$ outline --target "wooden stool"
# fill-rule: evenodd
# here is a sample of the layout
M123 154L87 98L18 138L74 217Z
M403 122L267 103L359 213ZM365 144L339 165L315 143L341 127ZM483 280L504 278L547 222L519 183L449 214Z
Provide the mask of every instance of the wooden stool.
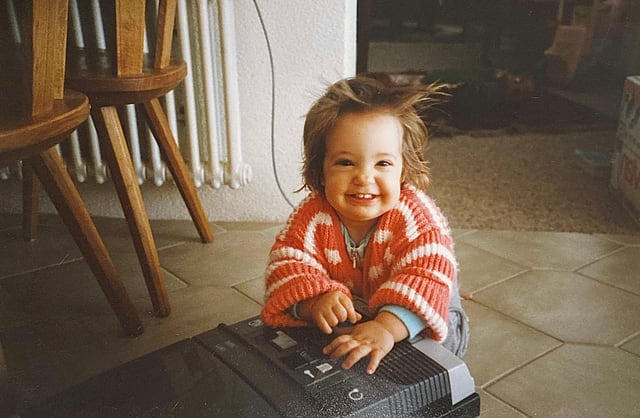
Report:
M89 102L84 94L64 89L64 76L67 22L67 0L26 0L20 3L24 23L23 40L23 66L22 74L26 79L24 84L29 90L25 96L25 111L12 114L3 112L0 116L0 166L20 158L36 174L77 244L124 329L128 335L139 335L143 332L142 324L99 234L74 184L68 174L60 156L53 146L65 139L67 135L87 119L89 114Z
M99 135L101 148L109 167L130 230L156 315L165 316L170 313L170 306L161 270L157 251L135 172L116 106L127 104L142 104L146 121L158 144L162 155L185 202L202 241L211 243L213 234L198 196L197 191L174 139L158 97L174 89L187 75L185 62L170 58L176 7L176 0L160 0L156 28L157 39L154 56L148 56L144 51L145 0L115 0L116 44L115 61L107 51L71 50L67 76L67 85L88 95L91 105L91 114Z

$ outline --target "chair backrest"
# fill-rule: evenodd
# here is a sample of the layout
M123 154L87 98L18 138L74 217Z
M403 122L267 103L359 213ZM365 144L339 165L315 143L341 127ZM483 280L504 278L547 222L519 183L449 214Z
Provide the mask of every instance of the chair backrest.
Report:
M173 31L175 23L177 0L161 0L158 9L157 28L156 37L155 60L155 68L161 69L168 66L171 58L173 35Z
M1 104L10 108L0 116L0 155L3 164L13 159L19 159L17 155L23 156L36 144L44 144L42 140L32 135L27 135L25 130L36 128L46 115L50 116L55 109L61 110L61 106L55 104L64 100L64 83L68 4L66 0L26 0L14 1L15 13L14 24L19 30L13 50L8 53L12 60L10 71L16 73L15 80L19 86L11 86L5 91L6 84L2 84L0 96L13 95ZM60 127L65 127L61 122Z
M145 0L116 0L115 4L117 65L116 68L117 76L135 75L141 73L143 68L144 39L145 33Z
M0 23L7 31L1 35L11 34L10 39L5 38L0 46L2 47L0 63L2 67L0 73L3 79L0 88L2 118L5 122L18 117L32 117L52 111L55 100L63 98L67 25L67 0L20 0L7 2Z
M145 25L146 0L115 0L117 67L117 76L123 76L140 74L143 68ZM159 0L155 32L156 38L154 68L161 69L168 66L170 60L177 0Z
M25 92L24 99L26 112L33 117L50 112L53 108L55 100L62 100L64 93L64 82L67 24L68 0L32 0L16 2L22 17L22 50L24 62L24 84Z

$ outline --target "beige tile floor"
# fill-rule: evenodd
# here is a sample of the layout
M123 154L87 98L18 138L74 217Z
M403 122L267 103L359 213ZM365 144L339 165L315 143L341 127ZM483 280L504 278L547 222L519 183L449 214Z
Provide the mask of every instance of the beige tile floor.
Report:
M615 236L562 233L456 230L456 238L464 305L471 322L471 345L465 358L482 397L482 417L640 417L640 236ZM171 316L160 320L149 315L150 304L124 220L96 219L98 226L145 324L145 333L137 338L124 338L116 320L75 245L55 216L43 218L39 240L28 244L21 241L18 216L0 214L0 340L4 346L11 378L18 389L21 405L27 405L79 381L161 347L217 326L221 322L231 323L258 313L263 295L262 274L269 247L280 226L269 224L214 224L216 238L212 244L199 244L193 226L187 221L152 221L173 309Z

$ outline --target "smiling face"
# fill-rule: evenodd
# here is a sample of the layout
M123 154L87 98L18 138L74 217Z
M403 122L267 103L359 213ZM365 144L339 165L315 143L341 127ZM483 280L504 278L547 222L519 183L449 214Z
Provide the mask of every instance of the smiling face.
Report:
M402 154L402 143L403 131L400 122L393 116L381 113L373 113L351 112L341 116L326 139L326 152L323 165L324 187L325 196L347 228L351 237L357 242L363 238L366 233L381 215L394 207L398 201L401 187L403 165Z

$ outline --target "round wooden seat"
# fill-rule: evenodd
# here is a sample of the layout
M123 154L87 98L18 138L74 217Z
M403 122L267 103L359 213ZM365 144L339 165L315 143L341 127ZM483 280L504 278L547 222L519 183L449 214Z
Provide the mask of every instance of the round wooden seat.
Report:
M66 77L66 85L70 88L78 90L88 95L93 105L106 106L144 103L161 96L174 89L187 76L187 69L185 61L174 59L164 68L154 68L149 55L145 55L144 66L141 72L134 74L116 75L117 71L112 62L104 53L99 55L83 50L79 50L69 54L73 57L69 61Z
M70 90L65 90L64 99L54 101L53 108L49 113L41 114L34 118L27 118L14 120L0 121L0 165L13 160L23 159L56 145L89 117L89 102L86 95Z

